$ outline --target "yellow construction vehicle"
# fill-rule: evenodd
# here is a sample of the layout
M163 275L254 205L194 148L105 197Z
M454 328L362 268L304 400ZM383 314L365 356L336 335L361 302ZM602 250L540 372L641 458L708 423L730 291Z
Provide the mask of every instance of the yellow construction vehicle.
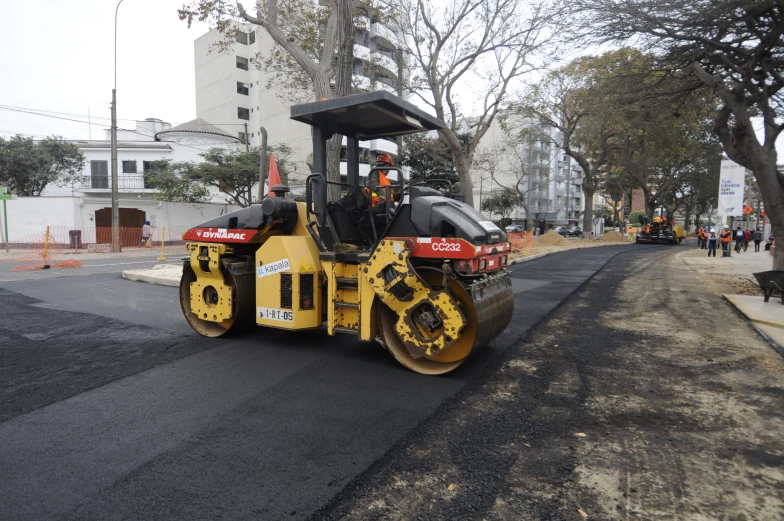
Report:
M650 223L646 217L642 227L636 237L636 243L641 244L680 244L684 237L683 226L673 227L673 221L668 221L667 217L663 217L659 215L655 215Z
M245 324L293 330L325 327L327 335L349 334L366 341L378 340L403 366L423 374L445 374L462 364L473 351L491 341L507 327L513 313L513 293L510 275L506 268L510 246L505 233L469 206L426 186L409 186L400 170L390 165L372 169L364 179L359 174L359 141L440 129L440 122L407 102L383 91L292 106L291 119L312 125L314 174L308 176L304 203L285 198L287 187L277 186L275 197L265 197L262 202L201 224L184 234L190 256L185 260L180 288L181 307L190 326L204 336L219 337ZM326 142L335 134L346 136L346 182L326 181ZM337 194L328 202L328 193Z

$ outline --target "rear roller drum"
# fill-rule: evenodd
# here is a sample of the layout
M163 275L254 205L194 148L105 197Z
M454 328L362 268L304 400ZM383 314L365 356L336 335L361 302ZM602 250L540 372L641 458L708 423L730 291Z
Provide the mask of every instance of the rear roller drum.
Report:
M437 375L448 373L461 365L472 352L483 347L502 332L511 320L513 309L513 293L511 287L503 289L491 295L484 295L479 305L473 302L467 289L459 280L447 277L447 285L456 298L467 321L467 324L456 341L435 355L414 358L405 347L395 329L398 315L382 303L379 308L380 332L385 346L395 359L407 368L420 374ZM435 290L443 289L443 272L434 268L418 268L417 272L421 278Z
M254 282L253 274L234 275L222 269L226 285L230 286L232 290L232 318L219 321L205 320L192 311L191 302L191 283L196 281L197 277L190 264L185 270L181 279L180 288L180 302L184 316L193 329L200 334L207 337L220 337L230 333L235 332L253 322L255 317L254 310ZM207 303L217 298L217 292L214 287L208 286L200 297Z

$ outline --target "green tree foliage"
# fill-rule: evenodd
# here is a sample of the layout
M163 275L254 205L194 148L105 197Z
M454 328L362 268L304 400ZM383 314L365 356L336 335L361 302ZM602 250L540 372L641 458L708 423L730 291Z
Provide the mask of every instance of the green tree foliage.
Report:
M628 217L630 224L643 224L646 219L646 212L642 210L635 210L630 213Z
M220 192L226 195L227 202L245 207L257 201L260 153L260 148L254 147L247 151L228 150L221 148L214 148L202 154L204 161L197 163L170 163L168 169L162 169L162 173L152 173L150 180L157 188L161 186L165 187L165 193L160 197L174 197L166 200L184 200L176 198L185 198L186 202L199 202L203 200L205 187L217 188ZM264 162L269 165L269 155L274 153L282 182L286 183L290 176L288 165L291 154L291 148L284 144L268 147L268 154ZM194 197L197 201L186 201Z
M7 140L0 138L0 185L7 186L12 192L26 196L40 196L46 186L52 183L68 183L80 176L84 167L84 158L77 145L64 141L61 137L53 136L37 142L31 139L17 135Z
M174 162L170 160L153 161L153 170L145 174L145 185L157 189L153 199L172 202L205 203L211 200L210 191L202 184L196 182L190 177L194 164L186 162Z
M421 182L430 179L446 179L453 183L459 182L450 148L440 139L431 137L425 133L420 133L404 137L404 152L399 161L401 166L406 166L410 168L411 182Z
M776 142L784 127L784 36L784 4L778 1L718 0L664 0L653 2L646 0L574 0L570 7L576 11L573 21L598 42L635 42L665 58L671 70L692 75L695 85L710 88L721 104L713 119L713 128L729 158L752 171L760 187L761 195L775 235L784 235L784 174L778 172ZM784 252L776 251L773 262L775 269L784 270ZM760 132L762 139L758 138L753 117L762 119Z
M517 193L513 190L507 189L498 190L483 198L481 208L485 212L501 215L503 222L519 204L519 198Z

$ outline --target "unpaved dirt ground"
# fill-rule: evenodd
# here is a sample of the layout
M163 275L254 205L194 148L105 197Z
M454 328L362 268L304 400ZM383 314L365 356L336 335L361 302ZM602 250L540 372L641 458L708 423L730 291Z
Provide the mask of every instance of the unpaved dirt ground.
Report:
M688 266L694 270L699 278L712 285L717 284L725 286L725 293L752 295L762 295L763 293L754 280L753 272L769 271L772 267L772 256L766 251L753 252L753 242L751 248L745 252L737 253L733 251L731 257L723 258L720 250L715 257L707 257L706 250L701 250L692 244L678 257Z
M569 249L593 247L616 245L625 243L628 241L605 241L598 238L581 239L577 238L571 239L566 239L566 244L562 245L545 245L539 244L534 239L534 247L530 249L523 249L519 251L513 251L509 257L510 261L528 257L533 257L540 254L561 251Z
M694 271L677 258L678 249L654 249L618 255L541 324L523 345L507 350L506 355L353 482L312 519L467 520L721 520L728 521L777 520L784 517L784 360L763 341L715 294L716 287L694 276Z

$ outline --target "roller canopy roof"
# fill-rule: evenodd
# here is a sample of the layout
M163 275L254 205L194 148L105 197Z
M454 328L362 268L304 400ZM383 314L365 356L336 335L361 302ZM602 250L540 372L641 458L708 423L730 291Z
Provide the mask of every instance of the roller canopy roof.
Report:
M291 106L291 119L326 129L330 133L339 133L346 136L353 136L362 140L442 129L441 122L413 105L385 91L379 91Z

